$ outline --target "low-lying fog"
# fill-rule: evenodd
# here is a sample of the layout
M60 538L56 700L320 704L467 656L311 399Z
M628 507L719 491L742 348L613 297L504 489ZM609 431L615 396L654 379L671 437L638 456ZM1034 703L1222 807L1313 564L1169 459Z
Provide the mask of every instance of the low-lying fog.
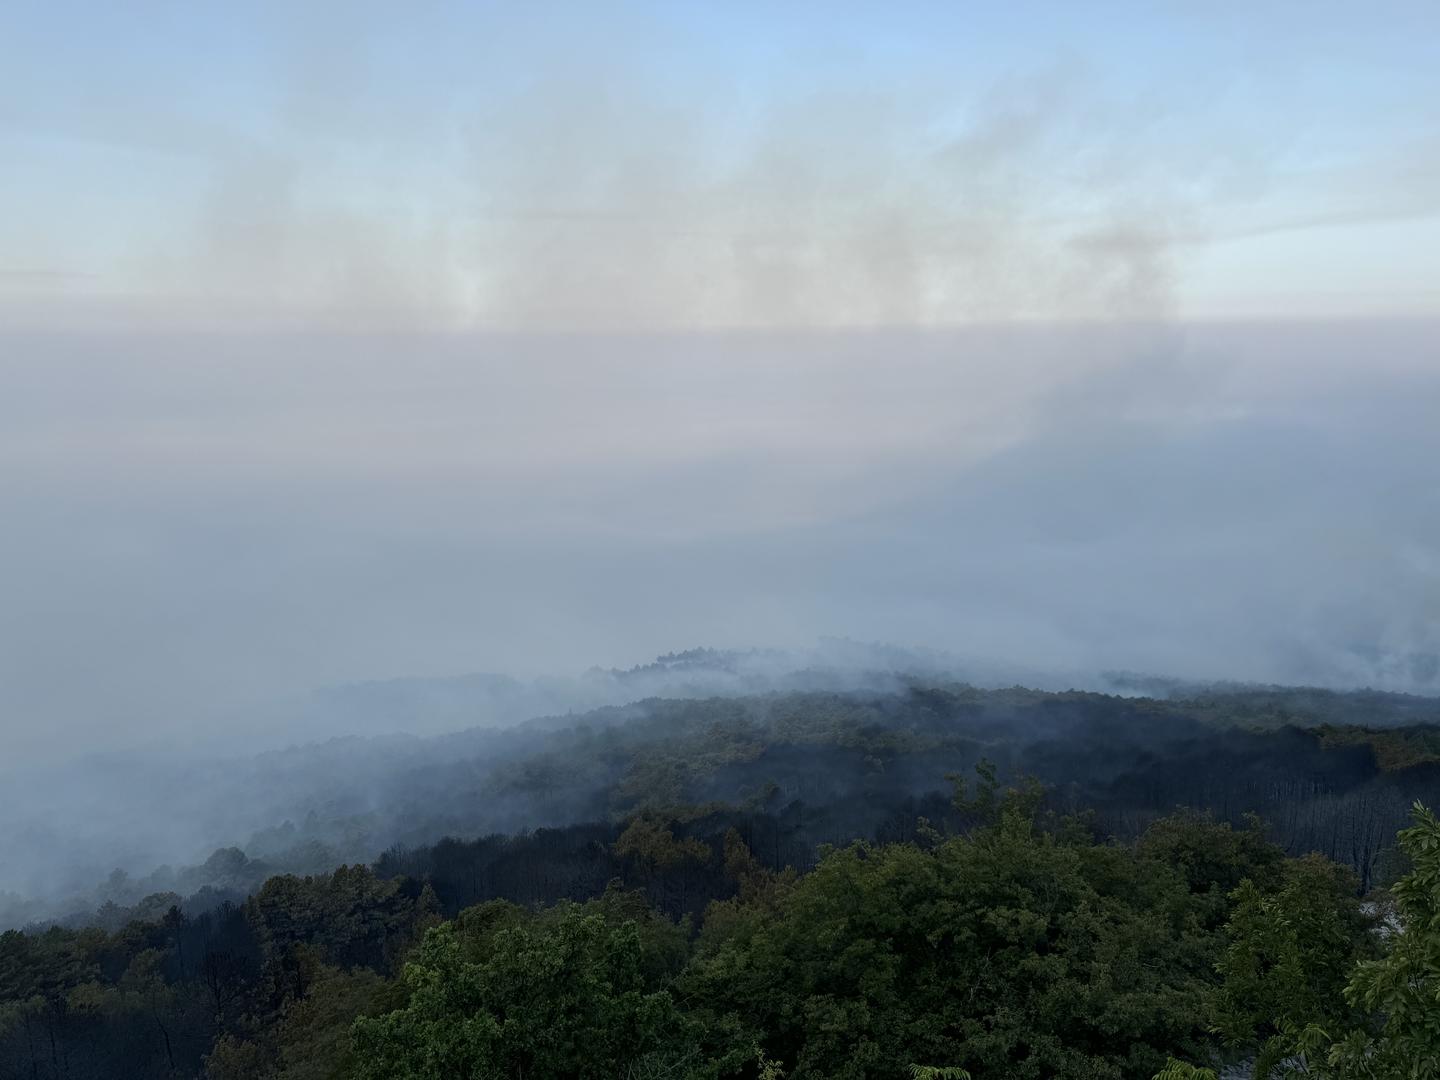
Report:
M686 645L797 647L831 635L1005 658L1037 670L1140 669L1181 676L1420 689L1440 687L1440 422L1437 324L1356 322L1309 326L1087 327L789 336L556 337L11 334L0 345L0 705L8 766L93 750L252 737L251 707L328 684L501 671L524 678L632 663ZM288 739L347 733L346 722L284 735Z
M1097 673L1118 668L1181 677L1440 691L1440 392L1434 323L1351 322L1326 325L1091 326L919 333L561 337L11 334L0 349L0 597L0 709L4 733L2 889L52 890L109 870L191 860L281 821L335 764L278 767L253 753L347 735L436 734L645 697L754 690L795 669L826 668L830 686L915 667L918 648L986 661L936 661L937 669L982 682L1104 686ZM791 651L737 676L671 669L620 677L601 671L697 644ZM805 652L825 637L897 643L896 657Z

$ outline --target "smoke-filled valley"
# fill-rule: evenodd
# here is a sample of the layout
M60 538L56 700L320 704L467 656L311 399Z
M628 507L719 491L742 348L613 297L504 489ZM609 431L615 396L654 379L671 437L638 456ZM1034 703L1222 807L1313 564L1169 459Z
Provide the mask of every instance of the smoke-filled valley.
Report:
M1242 4L1108 0L766 4L745 0L195 4L0 2L0 1080L1440 1080L1440 11L1432 0Z
M1315 849L1356 870L1367 884L1412 803L1440 782L1440 699L1391 693L1198 683L1121 673L1076 678L961 665L955 657L831 640L808 652L689 650L642 666L525 683L497 676L391 682L336 688L305 702L313 716L338 711L362 727L367 715L387 718L395 730L288 746L253 756L181 754L96 755L7 787L5 848L4 921L12 926L54 918L121 925L139 912L179 904L192 912L242 900L274 873L320 873L350 863L404 866L429 844L572 828L614 830L641 813L745 812L775 829L775 866L810 864L818 845L913 836L919 817L943 818L950 778L989 760L1006 780L1030 775L1048 786L1056 812L1093 811L1101 835L1136 836L1154 819L1185 805L1236 823L1259 814L1275 841L1296 854ZM424 737L400 732L468 715L486 717L486 725ZM611 875L601 866L587 888L601 888Z
M853 1050L767 1013L767 996L740 1005L728 964L737 919L785 922L795 905L841 902L847 940L869 941L863 920L900 918L930 887L890 880L871 901L828 879L869 865L888 882L904 852L943 867L953 858L1048 859L1030 872L992 866L935 914L911 913L932 936L1022 902L1061 927L1093 901L1043 901L1082 856L1080 876L1136 956L1158 996L1123 1036L1091 1012L1064 1038L1097 1041L1085 1061L1113 1069L1123 1054L1148 1075L1171 1054L1214 1055L1198 1025L1239 992L1204 969L1233 963L1250 888L1329 911L1348 928L1322 946L1341 959L1367 956L1376 912L1425 865L1424 849L1396 834L1440 784L1440 699L1389 692L1194 682L1122 672L1095 674L1083 690L1060 674L1025 673L1035 689L1009 682L1016 669L963 665L952 656L831 640L805 652L686 650L638 667L526 683L493 675L340 687L288 708L296 727L337 710L363 725L442 725L466 714L489 723L445 734L349 736L242 756L171 754L98 755L7 788L4 866L32 872L21 892L0 893L0 921L24 930L0 935L0 984L12 1002L0 1017L0 1067L15 1075L113 1076L118 1045L131 1046L131 1076L300 1076L317 1067L384 1076L414 1054L415 1033L389 1044L372 1022L407 1023L421 971L452 977L437 949L448 932L488 963L502 963L508 934L563 955L567 933L642 931L636 959L657 966L644 983L683 997L676 1045L654 1032L613 1061L639 1053L666 1066L746 1069L772 1052L828 1073ZM977 1038L933 1037L934 1053L1000 1062L1010 1053ZM516 1051L551 1075L569 1074L566 1051ZM1051 971L1093 972L1093 963L1057 941ZM1176 905L1174 930L1142 930L1157 904ZM915 1050L913 1035L883 1049L874 1071ZM870 947L905 948L907 930L885 929ZM44 1065L36 1038L53 1039L66 1056ZM568 1012L565 1021L607 1032L610 1022ZM1007 976L999 1002L1026 1001ZM989 949L1025 952L1003 932ZM531 709L565 704L567 710L520 720ZM444 1023L464 1024L471 1007L462 1005Z

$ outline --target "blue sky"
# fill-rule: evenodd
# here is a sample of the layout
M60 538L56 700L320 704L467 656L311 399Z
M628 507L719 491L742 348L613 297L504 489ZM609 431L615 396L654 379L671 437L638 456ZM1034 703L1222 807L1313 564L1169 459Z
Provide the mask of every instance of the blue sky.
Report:
M916 324L1174 314L1203 318L1440 313L1440 25L1434 4L1237 3L823 4L84 4L15 0L0 15L0 299L7 311L43 320L79 307L143 311L147 320L205 322L229 317L413 326L538 328Z

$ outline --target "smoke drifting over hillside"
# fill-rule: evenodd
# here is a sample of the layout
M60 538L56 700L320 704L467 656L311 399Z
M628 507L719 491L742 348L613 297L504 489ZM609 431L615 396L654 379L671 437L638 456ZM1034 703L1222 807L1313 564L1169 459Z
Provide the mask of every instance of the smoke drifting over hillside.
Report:
M171 5L150 13L56 2L0 12L0 820L0 886L57 895L109 871L196 860L318 806L349 822L374 811L363 783L325 785L346 767L384 787L391 754L444 762L446 732L491 752L515 723L658 696L692 699L810 688L891 692L907 672L981 684L1117 688L1103 673L1440 692L1440 261L1440 97L1432 5L1384 4L1386 16L1147 4L1102 20L1086 5L851 5L807 17L801 4ZM632 672L635 660L695 644L743 651L720 666L676 660ZM364 860L377 854L352 837L333 849Z
M796 647L827 635L928 646L1005 659L1034 670L1131 669L1197 677L1436 689L1440 508L1434 483L1440 386L1428 363L1437 337L1432 323L1191 328L1108 326L836 335L535 338L322 336L174 337L9 336L1 353L0 470L7 526L0 538L0 586L8 600L0 629L0 706L10 718L9 762L89 748L244 735L246 707L329 683L494 670L524 676L630 662L687 643Z
M275 873L323 873L340 864L406 861L418 846L509 832L544 848L547 829L611 830L639 810L727 806L784 817L800 830L787 857L807 861L807 844L849 841L947 806L948 777L987 759L1046 782L1058 807L1105 805L1112 813L1102 828L1133 832L1177 798L1219 800L1233 819L1246 810L1270 814L1284 844L1327 844L1333 857L1360 859L1345 838L1357 806L1395 828L1436 771L1433 740L1440 698L1176 681L1130 673L1042 672L989 660L830 639L803 650L685 650L633 668L523 681L501 676L397 680L332 688L246 716L245 741L204 751L163 748L97 754L11 776L0 790L0 928L54 918L114 925L182 903L193 913L243 896ZM287 734L295 741L279 750L253 751ZM1367 874L1378 849L1371 847L1357 867ZM1310 809L1300 815L1290 803L1296 790Z

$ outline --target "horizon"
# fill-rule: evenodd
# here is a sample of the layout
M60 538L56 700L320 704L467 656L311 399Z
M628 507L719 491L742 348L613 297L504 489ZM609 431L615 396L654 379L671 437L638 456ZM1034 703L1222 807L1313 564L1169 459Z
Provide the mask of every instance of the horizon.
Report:
M0 712L12 761L244 729L243 710L279 696L376 675L495 669L522 676L656 655L684 640L799 648L829 634L986 655L1026 666L1431 690L1440 685L1440 503L1428 465L1440 452L1440 47L1429 5L1030 5L962 10L931 3L776 11L756 4L468 5L118 9L77 1L10 5L0 25L0 595Z
M1263 322L1030 324L962 328L517 335L488 333L8 334L0 447L10 528L0 542L9 597L0 708L44 721L11 730L11 755L50 754L81 739L111 745L206 729L273 697L374 675L489 669L526 676L658 654L682 640L788 647L831 635L981 653L1037 668L1148 670L1167 675L1428 691L1440 684L1424 658L1440 655L1440 571L1426 538L1440 533L1440 511L1425 464L1439 454L1440 375L1432 360L1438 324L1424 319Z

